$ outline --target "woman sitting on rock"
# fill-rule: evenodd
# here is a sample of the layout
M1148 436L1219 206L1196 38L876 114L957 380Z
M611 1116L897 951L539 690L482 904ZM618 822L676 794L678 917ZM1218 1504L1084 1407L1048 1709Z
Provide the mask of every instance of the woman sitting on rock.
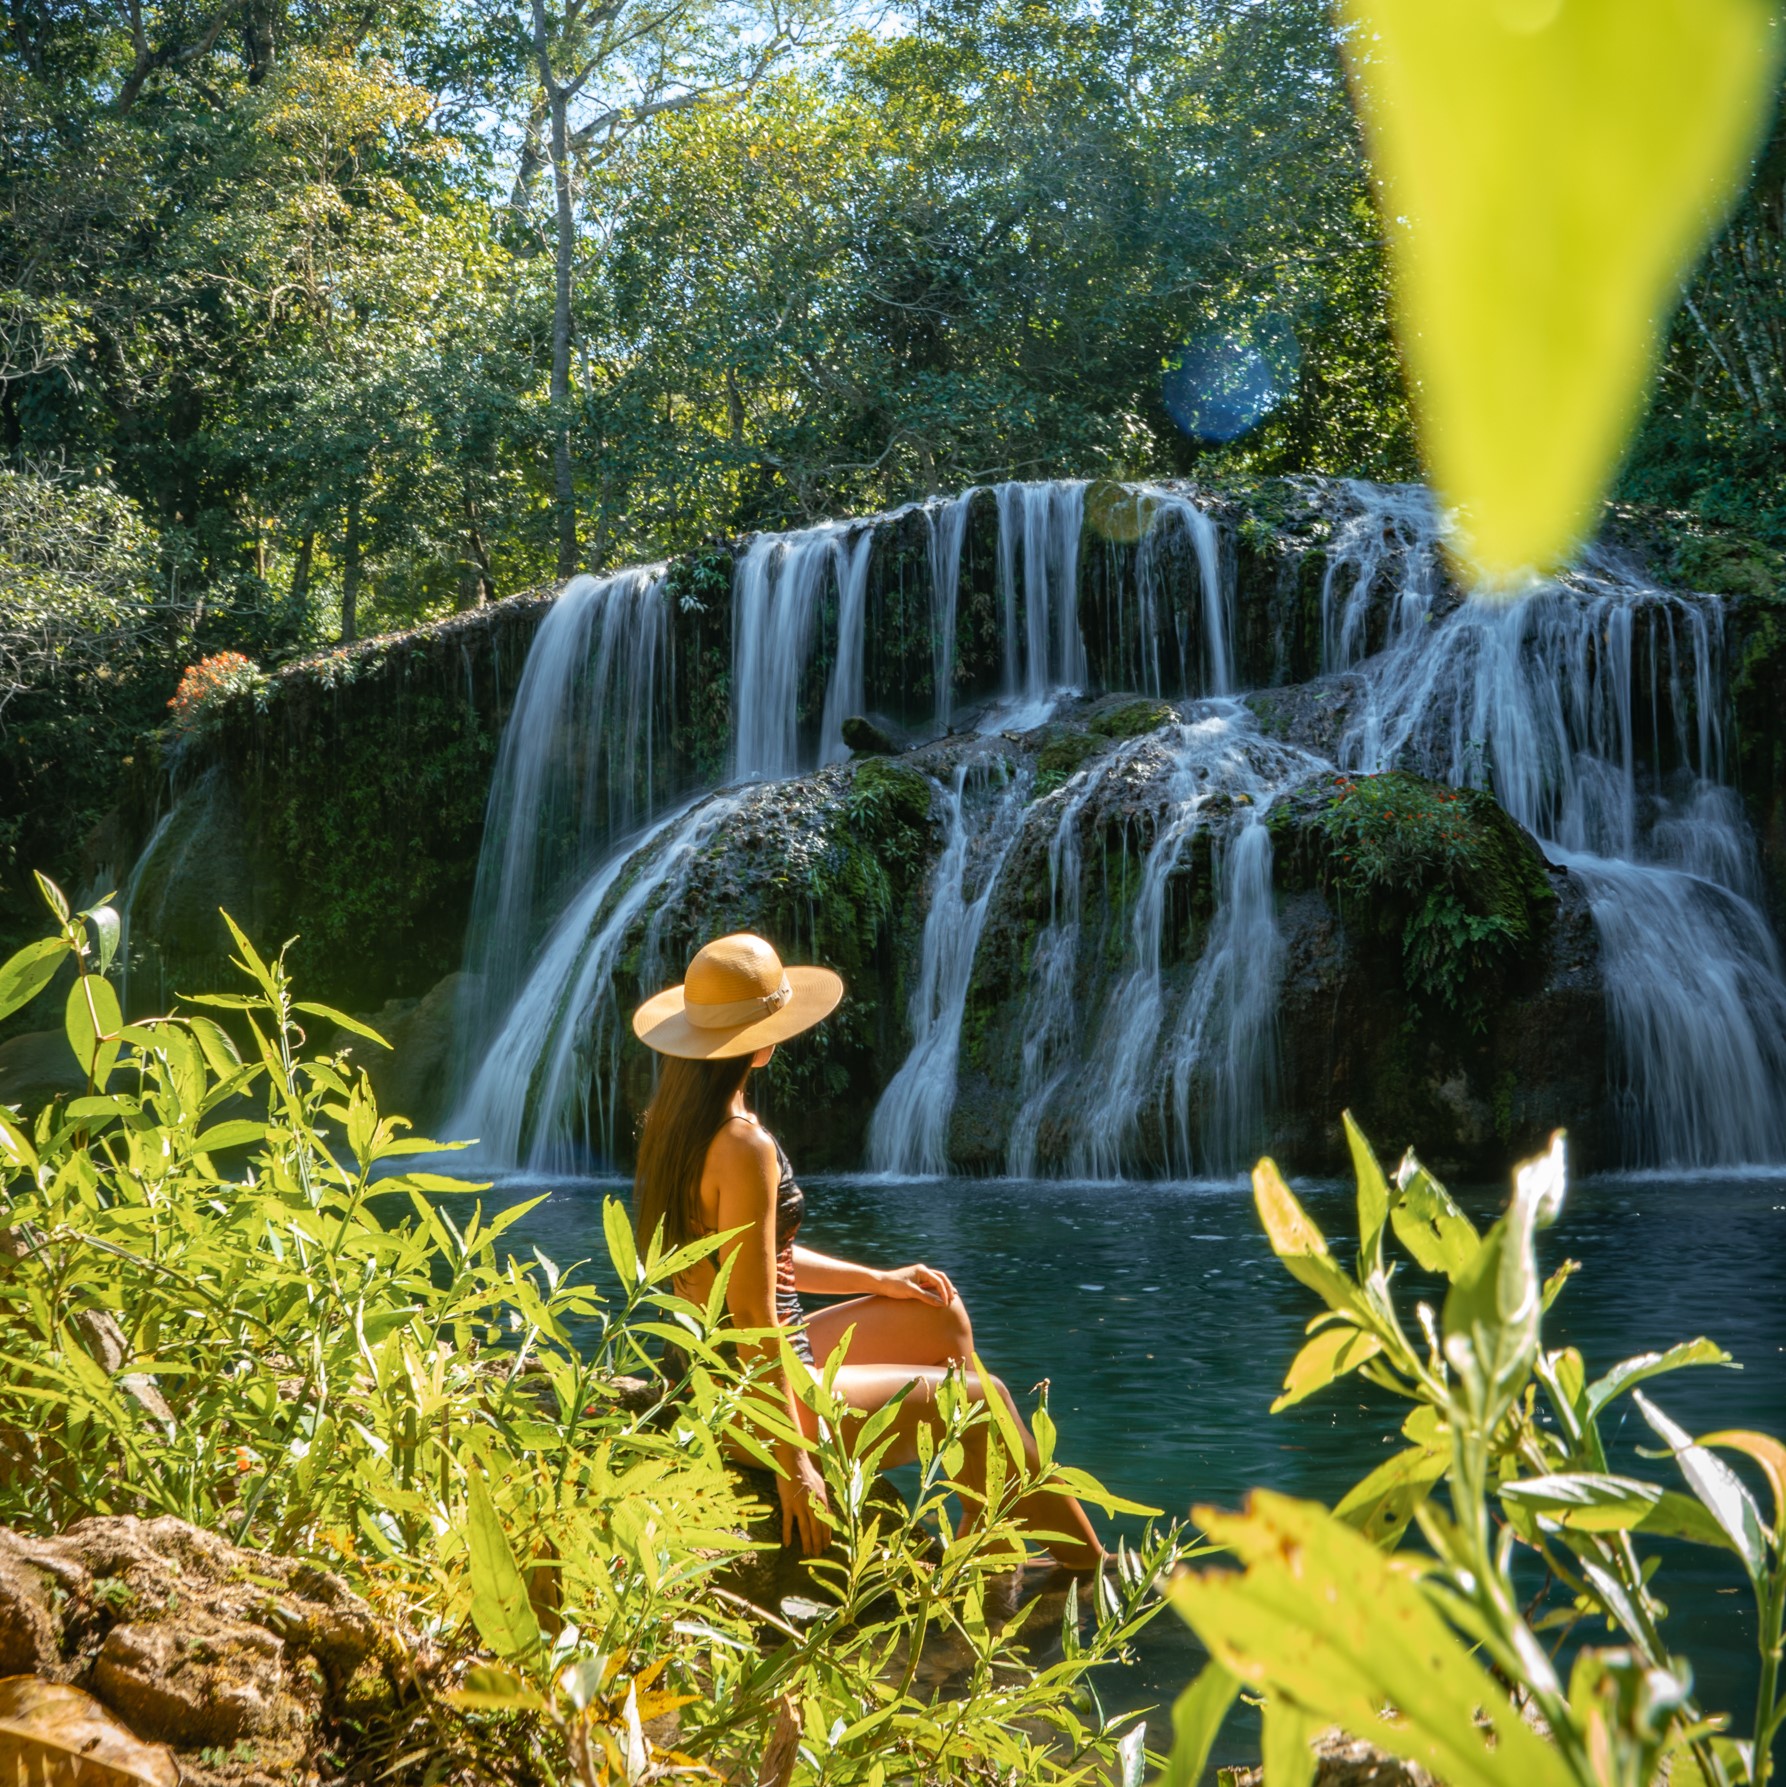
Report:
M749 1329L784 1328L795 1356L809 1368L854 1331L834 1388L860 1420L901 1396L888 1466L915 1461L919 1426L938 1422L937 1395L950 1366L968 1361L975 1343L966 1306L944 1273L921 1263L884 1271L824 1255L795 1244L806 1203L785 1153L745 1104L750 1070L767 1065L777 1045L823 1020L843 996L840 976L819 966L784 968L774 949L760 937L742 933L706 944L689 965L685 982L650 998L633 1016L636 1035L666 1060L642 1129L635 1182L635 1220L642 1251L661 1226L665 1247L675 1248L705 1235L742 1229L721 1251L733 1263L726 1296L734 1323ZM809 1453L787 1446L778 1461L784 1544L797 1535L809 1555L828 1544L830 1525L824 1478ZM1074 1570L1094 1568L1103 1551L1082 1506L1065 1492L1038 1491L1019 1504L1018 1519L1046 1539L1056 1561ZM1035 1448L1003 1382L968 1370L968 1393L1003 1397L1022 1433L1031 1469L1038 1463ZM778 1363L777 1376L790 1416L812 1438L817 1418ZM963 1480L970 1491L984 1484L986 1427L971 1434ZM680 1293L701 1301L711 1289L716 1265L710 1258L677 1282ZM800 1305L802 1292L851 1298L808 1316Z

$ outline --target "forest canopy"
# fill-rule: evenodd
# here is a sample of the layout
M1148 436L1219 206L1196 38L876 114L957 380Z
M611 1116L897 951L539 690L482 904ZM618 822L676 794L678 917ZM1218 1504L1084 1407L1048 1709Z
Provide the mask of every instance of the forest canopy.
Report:
M708 539L1012 476L1329 471L1393 479L1416 469L1370 188L1329 12L1319 1L962 0L869 15L823 0L399 0L363 7L336 0L10 0L0 41L0 796L0 870L8 884L70 849L189 663L228 650L261 663ZM1779 276L1785 148L1775 139L1749 197L1696 276L1669 343L1659 397L1625 474L1628 492L1786 539L1777 421L1786 395L1786 317Z

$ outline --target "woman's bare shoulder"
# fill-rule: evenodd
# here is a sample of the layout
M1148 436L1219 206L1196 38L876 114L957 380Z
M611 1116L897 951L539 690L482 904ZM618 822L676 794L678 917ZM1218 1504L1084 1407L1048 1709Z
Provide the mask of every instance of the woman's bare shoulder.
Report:
M773 1186L779 1174L775 1145L764 1129L755 1122L738 1120L725 1123L716 1133L708 1151L706 1162L707 1173L717 1180Z

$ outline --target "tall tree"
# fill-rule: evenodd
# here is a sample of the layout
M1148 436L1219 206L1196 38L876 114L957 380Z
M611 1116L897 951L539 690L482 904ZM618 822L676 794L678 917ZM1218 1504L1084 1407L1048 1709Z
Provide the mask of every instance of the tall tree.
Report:
M761 8L734 0L558 0L530 0L528 30L537 90L516 187L516 201L526 204L541 160L539 138L542 122L552 187L551 230L554 281L549 384L558 575L570 575L581 563L574 459L571 367L574 339L573 297L579 235L578 200L591 166L614 158L652 119L745 95L778 63L808 39L823 12L823 0L770 0Z

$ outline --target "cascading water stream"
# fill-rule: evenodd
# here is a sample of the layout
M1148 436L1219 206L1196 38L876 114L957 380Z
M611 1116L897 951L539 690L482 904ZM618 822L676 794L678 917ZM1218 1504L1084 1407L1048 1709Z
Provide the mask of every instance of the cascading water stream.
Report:
M1351 485L1324 589L1324 635L1337 655L1329 670L1356 668L1359 707L1339 742L1341 765L1367 773L1398 766L1459 785L1486 787L1584 887L1602 944L1601 968L1615 1043L1614 1081L1632 1165L1700 1166L1786 1158L1786 993L1778 946L1758 906L1755 849L1734 796L1724 787L1722 613L1718 600L1656 590L1604 554L1589 554L1578 571L1516 599L1469 597L1442 615L1436 606L1442 523L1426 492ZM1377 655L1359 660L1374 632L1383 642Z
M572 898L546 939L449 1127L449 1136L478 1140L480 1157L499 1163L523 1161L541 1171L567 1171L582 1165L591 1146L611 1157L618 1054L628 1015L614 1003L612 981L633 923L673 900L700 848L738 807L740 795L723 791L681 807L608 856ZM579 1107L586 1086L596 1101L586 1123Z
M662 567L647 567L604 578L573 577L544 618L529 652L493 774L468 933L467 983L459 1014L458 1088L467 1093L525 978L543 936L614 839L636 831L658 805L655 726L671 699L671 657Z
M938 789L945 820L945 846L930 883L930 903L921 940L919 979L908 1006L914 1046L878 1101L869 1129L868 1154L870 1170L904 1175L940 1175L949 1171L948 1132L955 1101L960 1037L976 954L999 878L1017 836L1029 785L1027 776L1009 776L1001 758L989 765L962 763L950 789ZM987 793L978 784L995 783Z
M817 760L821 765L844 757L841 722L860 708L863 673L863 633L865 592L875 524L825 523L793 533L759 535L750 543L737 568L733 612L732 695L733 731L732 774L736 780L779 780L809 767L800 750L799 686L815 646L822 599L829 583L838 591L836 653L825 702Z
M952 500L927 505L923 510L927 533L927 564L931 581L931 608L934 716L939 731L948 732L953 716L959 596L962 552L971 505L979 490L970 489Z
M1239 1161L1223 1142L1246 1138L1260 1113L1271 1062L1270 1037L1282 967L1265 814L1280 794L1328 766L1304 751L1264 738L1249 711L1233 700L1200 703L1186 722L1148 742L1165 755L1164 802L1146 853L1129 923L1129 968L1110 990L1086 1082L1074 1101L1070 1171L1091 1179L1119 1178L1133 1164L1140 1116L1150 1094L1156 1099L1170 1152L1187 1171L1195 1164L1227 1171ZM1168 887L1200 833L1211 840L1214 913L1176 1024L1162 1044L1171 1006L1164 961ZM1210 1074L1223 1092L1220 1138L1208 1137L1192 1102L1193 1083Z
M1086 656L1078 618L1078 570L1085 490L1083 482L1001 484L996 489L999 523L999 585L1003 620L1004 696L1008 706L997 722L1006 729L1020 729L1042 723L1063 691L1082 688L1086 679Z

